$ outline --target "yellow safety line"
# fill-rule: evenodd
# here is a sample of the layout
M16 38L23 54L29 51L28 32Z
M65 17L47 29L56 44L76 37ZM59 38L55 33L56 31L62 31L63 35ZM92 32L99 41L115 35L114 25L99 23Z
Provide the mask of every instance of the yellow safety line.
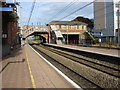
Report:
M34 78L31 70L30 63L29 62L27 52L26 54L26 58L28 66L28 70L29 70L31 80L33 88L36 88L36 86Z

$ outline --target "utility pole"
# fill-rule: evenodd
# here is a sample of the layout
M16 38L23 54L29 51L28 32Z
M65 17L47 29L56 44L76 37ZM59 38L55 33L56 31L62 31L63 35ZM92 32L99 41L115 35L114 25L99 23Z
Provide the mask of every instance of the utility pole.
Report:
M117 9L118 15L118 47L120 47L120 17L119 19L120 15L120 0L118 3L118 11Z
M20 29L21 27L20 31L21 41L21 45L23 45L23 38L22 25L22 7L20 5Z
M32 32L34 30L33 25L33 21L32 24Z
M21 40L20 43L22 44L23 33L22 30L22 8L20 4L20 2L18 2L18 5L20 9L20 34L19 35Z

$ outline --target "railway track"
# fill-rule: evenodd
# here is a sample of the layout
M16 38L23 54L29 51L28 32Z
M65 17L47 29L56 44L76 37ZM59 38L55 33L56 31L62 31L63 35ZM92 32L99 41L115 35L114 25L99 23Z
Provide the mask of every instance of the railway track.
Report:
M77 56L73 55L69 53L69 54L64 51L63 51L56 49L41 45L41 47L45 48L50 51L54 53L58 54L66 58L69 58L71 60L75 61L75 62L83 64L94 69L98 70L107 74L115 77L120 78L120 73L119 75L120 69L119 67L117 68L112 67L98 63L94 62L95 61L90 61L90 60L79 57L79 55Z
M92 80L82 75L78 72L64 64L60 62L54 58L49 55L45 53L45 50L47 50L51 52L59 55L70 60L76 62L74 63L79 63L91 68L92 68L99 71L100 72L102 72L108 75L112 76L116 78L119 78L119 72L120 70L115 68L114 68L104 65L94 62L81 58L78 56L76 56L69 54L66 52L59 50L55 49L45 46L31 46L46 58L58 68L65 73L68 74L69 77L73 79L73 81L74 81L79 84L80 81L84 81L83 87L81 84L80 86L84 88L86 88L86 84L87 84L87 88L97 88L102 89L106 87L100 85ZM71 75L75 77L74 78L72 77L71 76Z

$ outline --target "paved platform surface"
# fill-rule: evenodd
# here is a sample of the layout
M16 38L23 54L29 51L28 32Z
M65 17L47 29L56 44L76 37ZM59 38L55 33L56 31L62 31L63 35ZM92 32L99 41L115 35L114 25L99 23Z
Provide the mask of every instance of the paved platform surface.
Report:
M33 88L75 88L60 75L50 66L37 55L28 45L25 45L25 46L16 50L10 55L3 59L0 63L2 63L2 69L0 73L1 75L2 73L2 88Z
M63 47L75 49L80 50L92 52L97 53L108 55L115 56L119 57L118 56L120 57L120 50L112 49L99 48L91 47L85 47L72 45L58 44L49 44L52 45Z
M0 74L2 74L2 88L32 88L32 85L29 72L26 60L25 53L24 49L20 47L20 48L12 52L11 53L11 54L4 58L2 62L2 70Z

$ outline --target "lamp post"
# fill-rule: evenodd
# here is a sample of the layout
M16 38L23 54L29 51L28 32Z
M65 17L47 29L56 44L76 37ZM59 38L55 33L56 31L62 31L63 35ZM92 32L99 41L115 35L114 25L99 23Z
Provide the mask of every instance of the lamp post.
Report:
M102 46L102 38L103 34L101 30L100 35L100 40L99 38L100 46L101 48Z
M102 31L99 23L99 27L100 33L99 31L100 36L99 39L100 47L102 47L102 34L103 36Z
M68 28L67 30L67 45L68 43Z

